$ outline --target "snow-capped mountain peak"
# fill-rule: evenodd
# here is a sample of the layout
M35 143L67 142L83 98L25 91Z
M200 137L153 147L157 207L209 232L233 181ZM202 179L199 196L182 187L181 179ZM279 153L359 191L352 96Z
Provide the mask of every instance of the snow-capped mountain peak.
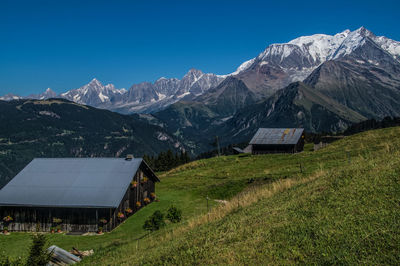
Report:
M238 69L229 75L235 76L243 81L250 90L263 97L269 97L276 91L285 87L292 82L302 81L313 71L322 64L329 60L341 59L362 47L361 51L353 54L360 58L366 56L361 61L377 65L376 60L371 59L369 54L363 54L364 44L368 42L369 47L380 47L386 52L392 55L395 60L400 61L400 42L394 41L384 37L377 37L370 31L363 26L353 31L345 30L334 35L320 34L316 34L308 36L302 36L292 40L287 43L275 43L270 45L256 57L247 61L240 65Z
M101 90L105 88L104 87L101 82L100 82L95 78L93 79L86 85L84 87L91 89Z
M309 74L326 61L339 59L352 53L368 41L372 48L382 49L393 56L395 60L400 61L400 43L383 36L376 36L364 27L352 31L345 30L334 35L320 34L298 37L286 43L275 43L270 45L257 56L241 64L233 73L226 75L216 75L212 73L204 73L200 70L192 68L181 79L161 77L154 82L144 82L131 86L129 90L123 89L118 89L112 84L103 85L100 81L94 78L87 84L79 88L68 91L59 95L59 97L64 98L80 103L128 113L133 112L147 112L159 110L181 99L190 100L219 85L226 77L235 76L245 83L247 87L259 97L269 97L273 92L286 86L292 82L304 80ZM50 89L38 95L31 95L25 98L45 99L58 96ZM21 97L13 95L9 95L0 99L16 99ZM373 60L368 60L368 54L363 62L378 64ZM363 49L353 55L362 56Z
M334 53L329 56L328 59L336 59L342 57L351 53L358 47L364 44L367 37L374 38L375 36L374 34L365 28L364 27L360 27L360 28L354 31L349 33L347 37L341 42L339 47L334 51Z
M0 100L6 101L17 100L22 99L22 97L11 93L9 93L0 97Z
M350 33L349 29L335 35L317 34L309 36L305 36L297 38L287 43L296 45L299 47L301 47L304 52L309 54L313 58L314 62L321 63L325 61L340 45L343 41L343 40L347 38Z
M320 34L316 34L308 36L302 36L294 39L286 43L275 43L270 45L261 53L256 57L245 62L240 65L237 70L229 75L238 75L251 67L255 63L262 65L267 64L278 65L283 68L290 69L298 68L299 69L312 69L318 66L327 60L339 58L350 53L359 46L363 44L364 38L370 38L380 44L382 48L386 50L396 57L400 57L400 43L383 37L377 37L370 31L363 27L361 27L355 31L345 30L334 35Z
M230 74L226 75L221 75L221 77L225 77L224 78L228 76L235 75L236 75L249 68L254 62L256 58L252 58L252 59L246 61L239 66L236 70L236 71Z

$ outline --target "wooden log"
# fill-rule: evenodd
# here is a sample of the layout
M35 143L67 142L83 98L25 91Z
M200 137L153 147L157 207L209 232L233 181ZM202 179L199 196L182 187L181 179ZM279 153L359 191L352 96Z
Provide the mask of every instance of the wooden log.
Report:
M53 245L46 249L50 252L52 252L52 257L51 262L52 262L56 265L70 264L74 264L81 261L82 260L78 257L70 253L65 250L58 247L54 245Z

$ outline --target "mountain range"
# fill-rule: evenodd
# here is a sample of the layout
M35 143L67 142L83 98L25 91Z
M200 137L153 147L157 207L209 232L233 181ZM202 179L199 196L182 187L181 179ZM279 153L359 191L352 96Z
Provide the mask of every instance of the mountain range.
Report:
M300 37L286 43L271 44L257 56L241 64L235 72L225 75L207 74L192 68L181 80L174 78L161 78L153 83L147 82L133 85L129 90L115 88L112 84L104 85L95 79L85 86L57 95L49 89L39 95L32 95L27 98L40 99L59 97L79 103L126 114L141 113L140 117L144 122L160 126L176 137L194 153L210 149L211 139L216 135L221 137L222 145L248 140L258 127L302 127L312 132L324 131L337 132L345 129L351 124L372 118L380 119L386 116L400 116L400 43L383 36L378 36L362 27L354 31L346 30L334 35L318 34ZM7 101L22 97L10 94L0 98Z
M114 111L125 114L136 113L148 113L160 110L182 99L190 99L200 95L209 89L218 85L225 77L203 72L196 69L190 69L186 75L180 80L176 78L168 78L162 77L153 83L149 82L143 82L138 84L134 84L129 90L123 89L118 89L112 84L104 85L95 78L87 84L79 88L70 90L64 93L57 95L54 91L49 88L44 92L40 94L32 94L25 97L12 94L8 94L0 97L0 100L31 99L63 98L77 103Z
M184 139L196 140L198 148L213 136L219 135L222 145L248 141L259 127L303 127L310 132L337 132L345 129L350 125L370 118L381 119L387 116L400 116L400 43L384 37L379 37L362 27L354 31L347 30L332 36L321 34L301 37L284 44L272 44L256 57L242 64L235 73L229 75L219 85L188 101L180 101L152 115L165 124L165 128Z

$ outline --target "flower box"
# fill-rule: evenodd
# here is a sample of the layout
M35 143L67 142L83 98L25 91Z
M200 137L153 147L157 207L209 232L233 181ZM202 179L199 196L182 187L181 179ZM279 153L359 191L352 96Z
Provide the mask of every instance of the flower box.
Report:
M5 216L3 219L4 222L8 223L14 220L13 219L11 216Z
M120 220L121 219L125 218L125 216L122 212L118 212L117 216Z
M131 183L131 187L132 189L137 187L137 183L139 182L135 181L132 181Z

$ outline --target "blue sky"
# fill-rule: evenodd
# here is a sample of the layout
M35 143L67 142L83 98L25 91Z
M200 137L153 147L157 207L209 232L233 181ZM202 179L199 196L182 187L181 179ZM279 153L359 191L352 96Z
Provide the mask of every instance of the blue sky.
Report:
M277 1L257 1L253 0L241 1L188 1L133 1L73 1L36 1L0 0L0 95L10 92L22 95L41 92L49 87L59 93L85 84L95 77L105 84L112 83L119 88L129 88L132 84L144 81L153 81L162 76L181 78L191 67L218 74L226 74L232 72L244 61L254 57L272 43L286 42L299 36L320 33L332 34L348 29L352 30L364 26L378 35L383 35L396 40L400 40L399 1Z

